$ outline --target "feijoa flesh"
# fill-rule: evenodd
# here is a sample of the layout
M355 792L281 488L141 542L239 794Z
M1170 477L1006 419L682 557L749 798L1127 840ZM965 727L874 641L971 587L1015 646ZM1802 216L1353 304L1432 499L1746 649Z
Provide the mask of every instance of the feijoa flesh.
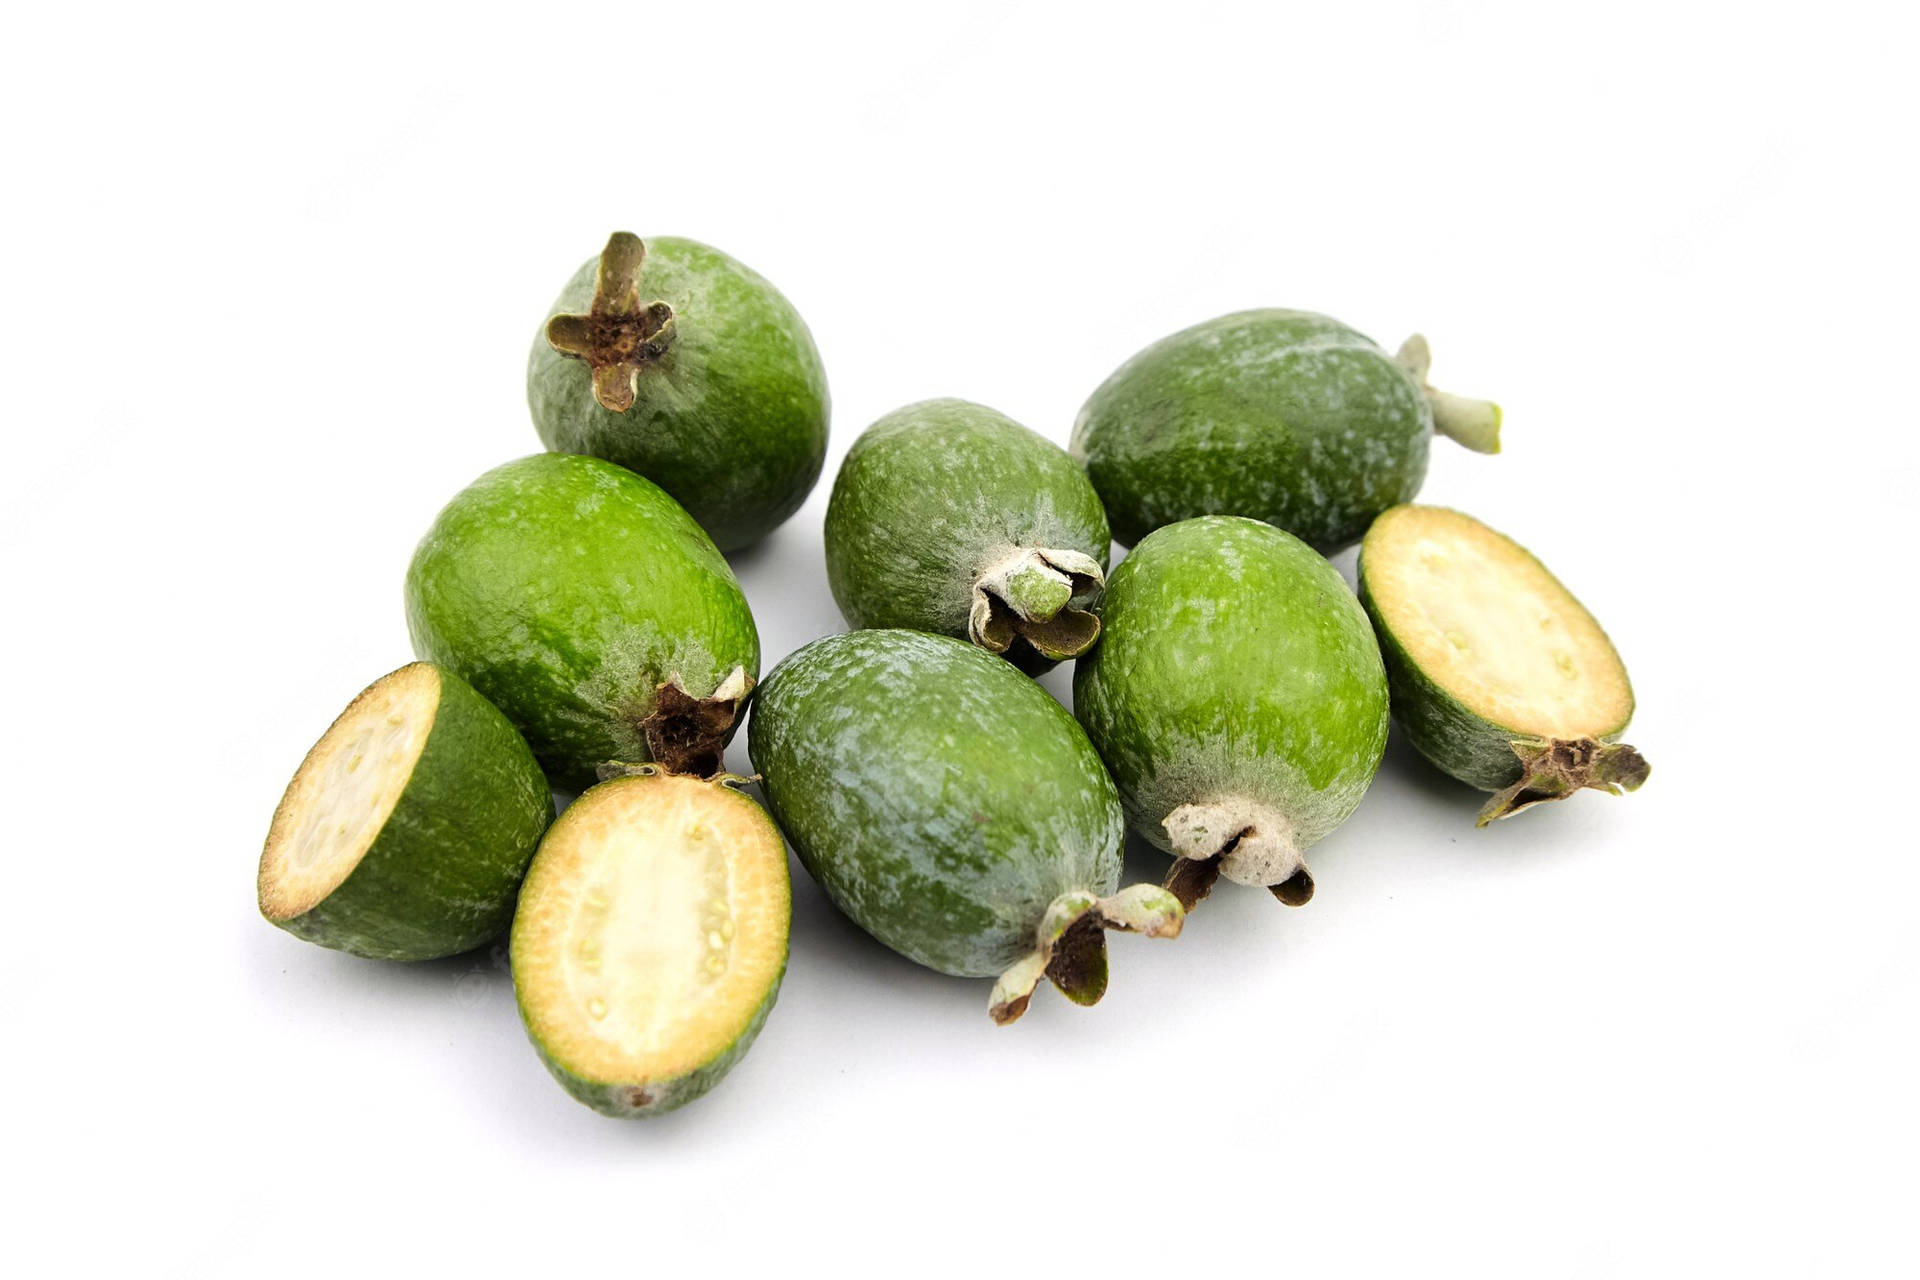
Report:
M274 816L257 871L259 909L269 922L313 943L371 958L420 961L464 952L502 935L511 919L516 891L554 810L552 795L527 744L504 716L456 674L418 661L380 679L357 696L303 759Z
M584 264L562 290L531 349L527 378L529 406L541 439L550 450L600 457L648 477L679 501L724 551L746 546L777 527L800 506L820 475L828 436L829 400L824 370L808 328L788 300L769 282L723 252L690 240L662 236L645 241L622 231L612 236L601 256Z
M554 783L573 791L592 784L598 764L612 760L660 763L671 771L708 775L717 772L738 711L758 672L759 642L751 612L730 567L698 524L657 485L624 468L586 456L545 453L510 462L482 476L445 506L415 552L406 580L407 617L416 653L463 675L521 730Z
M1376 520L1362 543L1359 570L1361 597L1378 635L1391 685L1394 717L1415 747L1443 772L1494 795L1480 812L1479 825L1588 788L1616 794L1639 788L1651 770L1637 749L1617 741L1631 719L1635 702L1624 665L1605 632L1574 596L1525 549L1468 515L1439 507L1408 505L1389 510Z
M1019 1018L1043 975L1077 1004L1097 1002L1108 982L1104 928L1172 937L1181 929L1182 909L1170 894L1152 884L1119 889L1123 819L1114 786L1079 726L1045 690L1002 659L951 637L905 630L866 630L817 639L783 660L758 692L749 728L749 750L772 810L805 866L839 908L875 938L916 962L952 976L999 976L989 1004L995 1022Z
M1416 495L1426 474L1430 438L1435 430L1479 452L1498 452L1500 410L1489 402L1456 397L1427 386L1428 346L1416 335L1392 358L1366 337L1328 316L1270 308L1226 315L1171 335L1135 354L1096 390L1081 410L1072 435L1072 452L1085 466L1104 503L1117 541L1131 545L1160 526L1210 513L1246 516L1274 524L1322 550L1338 549L1361 537L1376 514Z
M1060 447L991 408L952 398L911 404L878 420L853 444L836 478L824 524L829 586L846 619L856 628L907 628L945 634L1006 656L1031 673L1087 651L1098 637L1097 604L1111 547L1102 503L1081 469Z
M513 918L510 952L517 1001L530 1037L550 1071L571 1096L599 1112L618 1117L646 1117L673 1110L709 1091L750 1047L774 1003L786 965L791 907L785 843L769 816L726 775L705 779L663 773L653 766L609 767L610 779L588 790L569 806L540 843Z
M1144 537L1108 580L1101 644L1075 667L1075 712L1117 782L1129 823L1142 838L1176 857L1167 884L1190 909L1219 878L1270 889L1283 903L1303 904L1314 891L1304 854L1352 814L1378 768L1388 730L1388 690L1380 655L1364 612L1335 569L1302 541L1270 525L1247 518L1212 516L1167 525Z

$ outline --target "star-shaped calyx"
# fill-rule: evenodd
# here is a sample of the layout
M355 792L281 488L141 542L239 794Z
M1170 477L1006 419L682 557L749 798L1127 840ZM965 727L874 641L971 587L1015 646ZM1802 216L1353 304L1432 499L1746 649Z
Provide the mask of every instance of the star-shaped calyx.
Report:
M551 346L565 356L583 361L591 370L595 399L606 409L620 413L632 407L637 398L639 374L668 351L676 333L673 308L662 300L641 305L637 283L646 251L642 240L628 232L612 234L599 260L594 297L586 314L557 314L548 321L546 336Z

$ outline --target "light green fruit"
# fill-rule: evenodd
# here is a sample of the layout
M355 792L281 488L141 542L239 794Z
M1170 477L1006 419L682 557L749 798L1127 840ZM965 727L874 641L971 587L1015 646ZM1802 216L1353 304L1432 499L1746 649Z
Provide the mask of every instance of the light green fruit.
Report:
M727 776L701 780L640 766L589 789L552 825L529 871L512 925L511 961L517 1000L530 1037L548 1068L571 1096L605 1115L643 1118L673 1110L709 1091L748 1050L774 1003L787 962L791 904L785 844L769 816Z
M445 506L413 555L406 582L407 618L416 653L462 674L518 726L555 783L574 791L592 783L597 765L608 760L659 761L674 772L713 774L759 666L759 644L753 618L731 569L699 526L655 484L629 471L594 458L546 453L510 462L482 476Z
M1452 396L1427 385L1427 342L1416 335L1392 358L1369 339L1332 318L1308 312L1268 308L1223 316L1163 338L1124 363L1085 403L1074 426L1072 451L1084 464L1107 509L1116 540L1131 545L1159 526L1207 514L1239 515L1267 521L1326 551L1359 539L1376 513L1416 495L1427 471L1429 443L1435 430L1479 452L1498 452L1500 411L1489 402Z
M1142 838L1177 858L1167 884L1190 909L1219 877L1270 889L1281 901L1298 906L1313 894L1304 853L1352 814L1377 770L1386 742L1389 703L1381 657L1361 608L1332 566L1299 540L1264 523L1236 517L1205 517L1163 527L1142 540L1109 579L1102 643L1075 668L1075 711L1118 784L1130 825Z
M378 959L422 960L460 953L495 939L507 928L520 880L553 813L553 798L532 754L507 719L458 676L421 661L384 676L360 694L311 749L279 802L258 867L258 902L268 922L319 945Z
M1606 634L1579 601L1525 549L1471 517L1443 508L1407 505L1384 512L1365 536L1360 555L1361 597L1378 635L1392 688L1393 715L1416 748L1439 768L1465 783L1496 793L1481 811L1479 825L1586 788L1616 793L1638 789L1651 769L1636 749L1617 742L1633 715L1634 699L1624 666Z
M693 241L663 236L646 241L620 231L598 259L585 263L562 290L530 352L527 380L529 406L541 439L551 450L599 457L631 469L663 487L703 526L723 551L757 541L797 510L820 475L828 436L829 402L825 373L810 333L796 310L768 281L724 253Z
M1151 884L1119 890L1123 820L1113 785L1085 736L1060 704L1010 664L962 640L906 630L866 630L818 639L783 660L759 690L749 726L749 749L772 809L805 866L839 908L881 942L925 966L956 976L999 976L988 1011L1000 1024L1018 1019L1043 975L1077 1004L1095 1003L1108 983L1104 928L1171 937L1179 932L1183 912L1171 895Z
M1087 651L1098 638L1097 606L1111 545L1102 504L1080 467L1053 443L992 409L955 398L912 404L880 418L853 444L836 478L824 526L829 584L845 618L856 628L912 628L968 640L1034 674Z

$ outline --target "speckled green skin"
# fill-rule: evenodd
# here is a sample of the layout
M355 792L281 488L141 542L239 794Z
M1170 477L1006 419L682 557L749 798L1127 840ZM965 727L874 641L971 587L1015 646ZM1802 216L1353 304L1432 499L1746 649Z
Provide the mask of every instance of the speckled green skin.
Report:
M1358 562L1359 598L1374 627L1389 680L1393 718L1417 750L1443 772L1484 791L1499 791L1520 781L1523 770L1512 744L1537 741L1537 736L1499 724L1475 712L1425 672L1385 622L1373 602L1368 580L1368 545L1363 540ZM1598 739L1604 742L1616 741L1628 726L1625 720Z
M1277 811L1289 823L1294 846L1302 851L1336 828L1355 809L1379 765L1388 731L1388 692L1381 659L1365 615L1333 567L1298 539L1268 525L1238 517L1205 517L1165 527L1144 538L1109 579L1101 645L1077 665L1074 686L1075 712L1118 783L1130 826L1162 851L1171 848L1162 821L1176 807L1234 797Z
M824 526L829 584L845 618L854 628L911 628L966 639L973 589L982 572L1021 549L1078 550L1106 568L1111 548L1104 509L1081 467L1053 443L991 408L957 399L937 399L906 406L879 419L853 444L836 478Z
M331 894L301 915L272 923L307 941L369 958L411 961L433 959L473 949L503 934L511 920L517 891L543 832L554 817L554 799L526 742L501 713L456 674L439 669L440 695L429 737L390 816L357 866Z
M652 759L641 727L660 683L677 679L691 696L708 697L736 666L758 675L759 645L753 618L729 566L699 526L655 484L619 467L592 458L546 453L510 462L482 476L447 505L419 545L406 578L406 608L415 652L464 675L520 729L554 782L575 791L592 784L597 763Z
M1337 549L1360 537L1378 512L1415 496L1426 473L1434 419L1426 395L1407 371L1364 336L1323 315L1278 309L1229 314L1172 335L1135 354L1096 390L1079 413L1072 437L1072 454L1082 461L1105 504L1116 540L1131 546L1157 527L1206 514L1242 515L1269 522L1324 550Z
M755 1041L777 1000L790 953L783 949L783 963L742 1031L725 1050L695 1070L670 1079L652 1078L642 1081L611 1082L584 1077L558 1061L529 1029L529 1036L542 1062L569 1096L603 1115L625 1119L649 1118L672 1112L709 1092L738 1063ZM728 793L753 808L768 830L769 838L779 843L784 853L784 837L770 819L751 798L727 786ZM525 993L516 976L516 1004L527 1024ZM791 899L783 928L791 928Z
M825 373L807 326L792 306L768 281L722 252L687 239L650 238L638 283L641 304L666 301L675 312L673 345L638 379L638 400L625 412L608 411L594 399L589 367L556 351L546 339L544 323L531 348L527 378L529 406L541 439L552 450L598 456L649 477L681 503L724 551L756 542L797 510L820 475L828 435L829 399ZM584 264L560 294L549 314L581 314L590 310L598 258Z
M1004 660L952 638L900 629L843 633L812 642L782 661L758 691L749 727L749 749L774 815L806 867L840 909L884 944L924 965L957 976L995 976L1035 948L1036 932L1050 902L1071 889L1107 896L1118 887L1123 820L1114 786L1073 718L1041 688Z

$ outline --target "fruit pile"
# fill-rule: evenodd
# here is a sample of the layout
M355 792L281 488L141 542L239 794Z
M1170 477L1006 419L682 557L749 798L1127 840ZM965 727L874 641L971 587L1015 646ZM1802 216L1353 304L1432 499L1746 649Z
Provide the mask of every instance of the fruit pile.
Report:
M805 323L768 281L704 244L618 234L568 282L531 349L527 397L546 453L506 463L454 496L419 543L406 578L406 617L418 659L364 690L309 752L276 810L258 871L261 913L299 938L367 957L416 961L468 951L508 933L515 994L535 1049L571 1096L612 1116L658 1115L705 1093L748 1048L772 1007L787 963L791 908L786 843L838 908L889 948L945 974L993 978L994 1021L1018 1019L1043 978L1081 1005L1105 992L1107 929L1171 938L1222 876L1300 906L1314 893L1306 852L1355 811L1380 764L1391 716L1423 756L1491 796L1480 823L1583 789L1634 790L1649 766L1619 738L1634 708L1624 666L1591 614L1523 548L1460 512L1414 505L1435 431L1483 453L1498 451L1499 409L1428 387L1426 342L1414 337L1394 357L1329 317L1280 309L1232 314L1170 336L1125 362L1086 402L1066 451L994 410L960 400L930 400L887 414L853 444L835 480L824 526L827 579L852 630L803 645L759 684L760 644L749 604L722 553L757 541L798 509L822 471L830 412L823 368ZM1165 885L1119 885L1128 830L1172 856ZM723 766L723 751L751 702L749 753L766 809ZM1027 677L1075 659L1073 715ZM1358 599L1323 556L1361 539ZM1111 540L1133 547L1109 578ZM554 787L579 795L555 820Z

